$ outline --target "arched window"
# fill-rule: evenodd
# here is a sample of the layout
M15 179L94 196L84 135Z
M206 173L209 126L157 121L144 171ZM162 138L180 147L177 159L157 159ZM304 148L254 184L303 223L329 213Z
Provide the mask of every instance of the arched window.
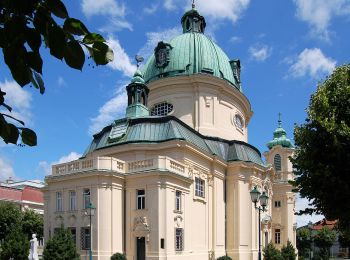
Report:
M165 102L155 104L151 110L151 115L154 116L165 116L172 112L173 110L173 105L169 103Z
M278 154L277 153L274 157L274 167L276 171L281 171L281 156Z

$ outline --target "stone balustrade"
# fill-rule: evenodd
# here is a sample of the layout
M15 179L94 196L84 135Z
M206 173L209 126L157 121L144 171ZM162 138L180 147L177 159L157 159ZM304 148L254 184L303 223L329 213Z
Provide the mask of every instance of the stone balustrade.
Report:
M108 171L126 174L130 174L142 171L153 170L168 170L177 173L181 175L188 176L188 170L185 165L166 156L159 156L154 158L142 160L131 161L125 162L112 157L101 157L82 159L77 160L52 166L52 174L57 176L58 175L70 174L75 173L87 171Z

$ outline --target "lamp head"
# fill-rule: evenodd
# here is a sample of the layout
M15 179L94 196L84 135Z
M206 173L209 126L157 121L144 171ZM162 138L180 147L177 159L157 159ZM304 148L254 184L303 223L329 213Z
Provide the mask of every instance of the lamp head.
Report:
M260 192L257 188L256 185L250 192L251 199L254 204L256 204L258 201L261 193Z

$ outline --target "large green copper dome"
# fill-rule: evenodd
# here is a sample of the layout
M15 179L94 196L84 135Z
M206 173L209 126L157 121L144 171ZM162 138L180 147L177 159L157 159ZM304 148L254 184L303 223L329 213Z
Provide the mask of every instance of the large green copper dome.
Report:
M221 48L203 33L205 28L205 18L199 14L197 10L193 9L184 14L181 20L183 30L183 34L172 39L169 43L159 42L154 53L148 60L143 69L144 78L147 83L165 77L182 76L202 73L203 74L211 75L225 80L241 91L240 80L240 64L239 60L230 60Z

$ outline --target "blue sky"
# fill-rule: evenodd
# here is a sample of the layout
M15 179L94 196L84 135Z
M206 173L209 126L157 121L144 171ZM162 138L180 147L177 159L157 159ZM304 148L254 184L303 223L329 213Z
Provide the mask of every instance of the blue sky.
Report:
M75 1L64 1L71 16L82 20L91 31L99 32L107 39L115 54L115 61L107 66L94 67L87 61L82 72L70 69L61 61L50 56L47 50L43 49L44 64L43 75L46 86L46 93L42 95L35 89L29 87L19 88L13 80L1 57L0 88L7 93L6 97L9 104L13 106L15 115L23 120L38 133L38 146L33 148L0 144L0 181L12 176L16 179L42 179L49 173L51 164L78 158L84 151L91 140L91 136L101 128L124 115L126 100L124 89L135 69L134 54L140 54L147 58L152 52L158 41L170 39L180 33L180 19L185 10L190 9L191 1L185 0L144 1L100 0L79 0ZM300 124L305 120L310 94L314 92L318 83L331 73L335 66L349 62L350 44L349 28L350 18L350 1L346 0L205 0L196 0L196 6L199 12L205 16L207 23L206 34L219 44L231 59L236 58L241 59L242 69L241 81L244 93L250 100L254 113L249 125L249 142L263 152L277 125L277 115L281 111L283 124L291 139L294 123Z

